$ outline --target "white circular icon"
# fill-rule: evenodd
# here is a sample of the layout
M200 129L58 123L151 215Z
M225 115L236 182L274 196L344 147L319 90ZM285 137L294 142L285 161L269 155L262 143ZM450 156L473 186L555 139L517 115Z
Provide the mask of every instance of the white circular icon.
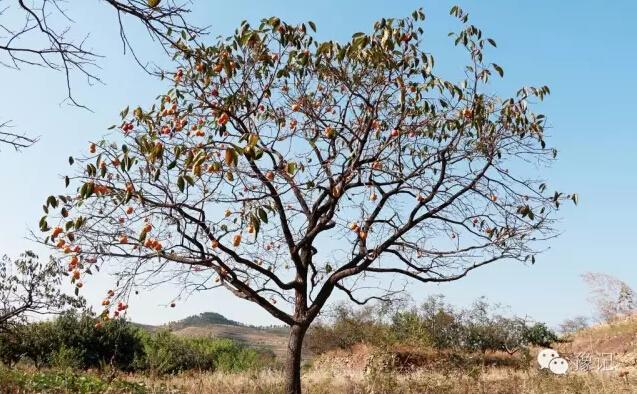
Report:
M548 368L551 361L551 360L559 357L559 355L556 350L550 349L542 349L544 350L540 351L537 357L538 364L539 364L541 369Z
M564 359L560 357L557 357L552 359L549 364L549 370L555 374L557 374L561 375L566 373L568 369L568 362Z

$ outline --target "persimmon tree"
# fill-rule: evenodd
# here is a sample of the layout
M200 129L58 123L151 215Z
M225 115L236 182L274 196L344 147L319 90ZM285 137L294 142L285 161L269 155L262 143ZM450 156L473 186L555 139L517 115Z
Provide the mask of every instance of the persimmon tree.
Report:
M434 59L422 42L422 9L403 19L384 19L374 24L371 34L357 33L346 43L317 41L314 22L290 25L273 16L254 27L244 21L234 34L208 46L180 40L175 56L178 66L168 74L172 87L150 108L123 109L120 122L105 139L90 144L88 155L69 159L79 169L64 179L71 195L49 196L39 227L49 234L45 241L68 252L73 281L106 265L118 275L115 297L123 297L136 287L175 281L187 292L222 287L254 303L291 327L286 368L287 392L300 393L301 346L307 329L334 293L341 292L357 304L390 297L403 288L392 285L398 278L421 283L455 281L477 268L502 260L534 261L544 241L556 235L551 227L560 201L577 197L548 191L547 184L537 178L536 166L551 163L557 152L544 144L545 116L530 111L531 104L549 93L548 87L524 87L511 97L501 97L488 92L489 79L503 75L502 67L484 60L485 49L496 44L468 21L466 14L455 6L451 13L461 20L461 29L451 37L468 55L464 79L453 83L434 73ZM111 292L102 317L110 317Z
M0 260L0 332L10 331L13 327L25 321L34 315L58 314L69 308L82 308L86 302L82 297L77 298L63 292L59 287L65 272L61 270L59 262L52 259L45 263L39 261L37 255L30 251L26 251L15 261L4 255Z

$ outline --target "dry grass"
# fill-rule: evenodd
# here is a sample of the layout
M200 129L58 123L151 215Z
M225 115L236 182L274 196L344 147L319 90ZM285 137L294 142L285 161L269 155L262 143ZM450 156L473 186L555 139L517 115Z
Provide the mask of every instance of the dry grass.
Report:
M487 393L491 394L518 393L540 394L549 393L578 393L605 394L634 393L637 386L637 379L630 377L620 377L615 374L572 374L564 376L557 376L537 371L525 372L491 369L472 373L462 374L458 373L446 374L417 372L403 375L387 374L367 375L355 372L338 373L326 370L310 370L303 373L304 392L313 394L368 393ZM186 374L165 379L160 382L150 379L145 382L151 388L151 392L208 393L274 394L283 392L283 378L280 372L272 371L264 371L256 373L225 374L221 373L205 374Z
M574 359L579 354L586 354L591 355L595 358L604 358L608 359L610 354L612 354L612 364L618 369L622 371L637 375L637 316L630 317L609 322L597 325L580 331L570 336L567 343L557 344L556 349L560 354Z
M565 376L558 376L536 369L534 351L528 366L516 369L501 365L497 367L467 366L463 369L443 368L437 364L430 368L422 368L411 373L381 372L364 373L373 349L360 345L346 351L335 351L312 359L313 365L304 369L303 380L305 392L312 394L365 393L481 393L498 394L521 393L538 394L565 393L616 394L637 392L637 353L634 349L637 342L637 318L597 326L577 333L570 342L558 345L560 353L570 355L583 351L612 352L618 364L616 371L600 372L570 372ZM266 394L282 393L284 381L280 370L249 373L237 373L187 374L165 378L159 381L146 378L145 383L151 388L151 392L164 393L170 387L173 392ZM136 381L140 376L133 376Z

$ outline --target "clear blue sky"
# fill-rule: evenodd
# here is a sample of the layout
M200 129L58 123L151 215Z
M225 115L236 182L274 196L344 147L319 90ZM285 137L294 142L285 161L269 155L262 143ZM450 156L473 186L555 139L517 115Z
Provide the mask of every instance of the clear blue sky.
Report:
M495 0L458 2L498 45L492 60L505 67L505 80L493 87L505 96L521 85L549 84L553 93L542 107L552 126L550 144L560 149L559 161L545 174L552 186L567 191L577 191L581 198L579 207L562 209L559 227L563 233L533 267L510 262L489 266L454 284L411 287L416 301L431 293L443 293L452 304L465 305L481 295L510 306L512 311L554 324L574 315L592 313L580 275L588 271L599 271L614 275L637 288L637 259L633 248L637 243L637 134L634 93L637 89L637 43L633 15L637 14L637 1L586 1L572 2L548 0L528 1ZM0 153L0 220L0 253L15 255L29 247L46 256L48 252L26 240L27 228L36 228L45 196L64 191L60 176L68 170L67 156L86 150L87 141L101 136L117 119L119 110L129 104L146 104L166 88L142 72L130 56L123 54L115 20L106 6L97 1L69 2L69 14L78 21L75 31L78 37L91 29L90 44L103 55L100 74L106 84L89 87L81 80L75 81L75 95L95 113L58 104L65 96L64 78L59 73L31 68L19 72L2 69L0 80L2 91L0 119L12 119L17 127L42 136L38 144L19 154L5 148ZM448 77L457 74L460 57L445 34L458 26L447 10L455 3L444 1L262 1L237 0L226 2L195 0L193 22L211 26L212 35L231 33L241 20L255 21L274 14L290 22L316 21L322 39L346 40L355 32L368 30L373 21L382 17L405 16L422 5L427 15L426 42L437 61L438 73ZM131 300L131 318L144 323L158 323L205 311L216 311L233 319L256 324L275 323L269 315L248 303L236 299L221 290L194 295L174 309L162 307L177 291L168 285ZM141 57L162 61L162 54L139 29L131 29ZM88 283L86 295L95 306L111 281L102 274Z

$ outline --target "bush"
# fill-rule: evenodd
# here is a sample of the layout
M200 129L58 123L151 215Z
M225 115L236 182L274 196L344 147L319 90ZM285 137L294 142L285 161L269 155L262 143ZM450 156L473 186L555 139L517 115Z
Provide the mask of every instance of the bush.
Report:
M79 315L75 313L68 313L52 321L15 326L10 331L0 334L0 359L6 365L11 366L21 360L29 360L37 367L52 367L78 369L102 368L106 366L124 371L145 370L155 374L166 374L192 370L216 370L239 371L262 368L273 363L274 353L248 348L228 339L204 338L180 338L165 330L154 333L146 332L123 320L113 320L105 322L99 328L95 327L95 317L87 313Z
M203 354L207 358L212 360L216 370L227 371L241 371L258 369L263 368L274 363L275 359L274 353L262 350L258 350L241 345L236 342L229 339L207 338L190 338L186 340L188 344L196 349Z
M137 360L137 367L158 375L176 373L188 370L212 371L216 370L231 371L242 371L263 368L274 363L274 353L261 351L243 346L229 339L207 338L184 338L176 336L167 331L160 331L156 333L143 333L142 338L144 353L144 357Z
M0 392L5 393L113 393L141 394L148 392L145 385L117 379L112 379L105 380L91 374L79 373L71 370L57 371L46 371L34 372L15 369L10 370L0 367Z
M392 318L391 328L390 332L394 340L400 342L408 342L416 345L423 346L431 344L433 342L425 321L416 311L402 311L395 314Z
M309 331L307 343L310 350L320 353L337 348L348 348L357 343L362 342L378 346L389 346L399 344L407 344L411 347L420 348L434 347L438 349L453 349L473 352L502 351L513 354L530 345L547 346L558 340L557 335L543 323L528 324L524 319L516 317L506 317L498 314L499 308L479 299L469 308L457 310L446 304L441 296L432 296L424 302L419 309L398 310L388 319L371 307L363 308L357 310L344 306L337 307L332 325L323 324L315 326Z
M22 359L26 355L26 350L23 339L24 335L23 331L25 326L14 326L11 331L5 331L0 334L0 359L4 365L11 367Z
M370 307L364 307L357 310L345 304L340 304L335 307L334 312L334 321L332 325L322 324L318 324L311 327L307 334L306 345L313 352L320 353L337 348L346 349L358 343L365 343L373 345L382 345L391 341L391 333L389 328L382 320L377 311Z
M143 340L144 358L138 359L137 366L158 375L176 373L191 369L204 370L212 370L214 367L214 361L194 347L189 345L186 340L177 337L167 331L161 331L156 333L143 335Z
M140 330L124 320L118 319L105 322L100 328L95 327L95 317L85 314L81 316L66 315L56 320L62 344L75 347L82 353L83 368L96 368L103 364L108 364L123 370L130 370L135 358L141 354L143 349L139 336Z
M543 323L537 323L529 327L527 327L524 334L524 339L527 344L544 347L549 347L553 343L557 342L559 339L555 332L550 329Z
M51 361L51 365L57 368L62 369L67 369L74 370L83 368L82 352L78 348L74 347L67 347L66 345L62 344L59 349L52 354Z
M438 349L458 348L464 346L464 340L465 328L462 321L461 313L456 312L453 308L444 302L443 296L439 295L429 296L423 303L420 308L420 314L424 325L433 346Z

